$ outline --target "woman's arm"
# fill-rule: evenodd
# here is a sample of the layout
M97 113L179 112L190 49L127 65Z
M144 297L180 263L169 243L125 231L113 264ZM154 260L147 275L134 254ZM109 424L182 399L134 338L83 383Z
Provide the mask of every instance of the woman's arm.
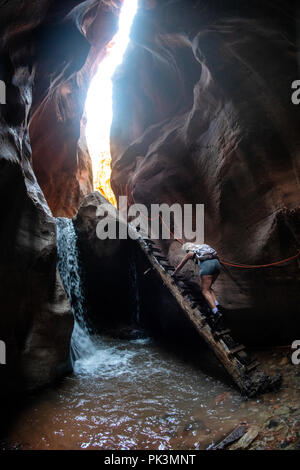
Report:
M174 275L178 273L189 260L193 258L195 254L193 252L189 252L180 263L175 270L173 274Z

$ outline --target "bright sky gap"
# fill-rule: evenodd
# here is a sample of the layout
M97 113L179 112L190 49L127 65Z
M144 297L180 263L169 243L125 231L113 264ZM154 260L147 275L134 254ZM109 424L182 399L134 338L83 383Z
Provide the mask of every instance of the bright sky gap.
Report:
M116 201L110 185L111 168L110 141L110 130L113 116L112 107L112 78L117 67L122 63L124 55L130 41L130 33L132 25L138 6L138 0L124 0L119 19L119 30L109 45L107 55L99 65L98 69L91 83L88 93L86 103L86 115L87 119L86 132L87 145L92 159L94 185L94 189L100 191L112 204L116 205Z

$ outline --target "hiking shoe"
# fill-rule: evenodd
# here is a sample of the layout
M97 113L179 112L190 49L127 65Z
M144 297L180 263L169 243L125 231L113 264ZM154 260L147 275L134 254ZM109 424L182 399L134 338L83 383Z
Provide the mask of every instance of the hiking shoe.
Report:
M212 327L216 330L224 328L223 321L223 317L221 313L219 312L215 314L211 314L210 319L210 323Z

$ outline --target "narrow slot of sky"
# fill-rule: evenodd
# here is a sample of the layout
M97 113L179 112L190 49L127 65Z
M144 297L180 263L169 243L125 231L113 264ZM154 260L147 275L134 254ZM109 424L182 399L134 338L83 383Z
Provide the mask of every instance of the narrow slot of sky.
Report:
M119 19L119 29L107 48L107 55L99 65L98 69L91 83L88 93L86 103L86 116L87 120L86 131L87 144L92 160L93 169L94 189L100 191L112 204L116 205L116 201L110 185L111 167L110 142L110 130L113 116L112 107L112 78L117 67L122 63L124 55L130 41L130 33L132 25L138 6L138 0L124 0Z

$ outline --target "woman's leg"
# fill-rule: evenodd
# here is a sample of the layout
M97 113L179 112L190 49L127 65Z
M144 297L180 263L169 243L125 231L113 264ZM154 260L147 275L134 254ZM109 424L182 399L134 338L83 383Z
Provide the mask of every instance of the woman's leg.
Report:
M211 287L210 292L213 298L216 305L217 307L217 301L215 293L213 289Z
M219 275L219 272L213 275L213 277L212 284L210 290L212 296L213 296L215 304L217 305L216 301L217 303L217 301L215 293L212 287L212 286L217 279Z
M215 276L209 275L203 275L205 276L201 276L201 288L203 296L204 296L208 303L211 309L215 309L216 308L215 299L213 295L212 296L211 288L213 281L213 277Z

